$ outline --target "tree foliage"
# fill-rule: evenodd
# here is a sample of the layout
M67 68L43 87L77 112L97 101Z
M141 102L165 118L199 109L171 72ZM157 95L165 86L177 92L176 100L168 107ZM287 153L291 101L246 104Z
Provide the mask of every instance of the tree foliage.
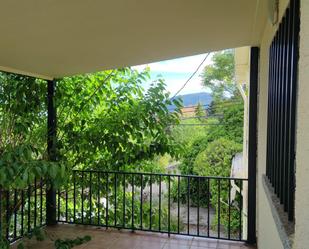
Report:
M33 182L34 178L47 177L53 179L56 183L62 181L67 167L114 169L123 169L141 161L152 159L159 155L169 154L176 157L182 149L177 144L170 131L171 126L179 123L179 116L181 104L179 100L170 100L169 96L165 91L165 85L162 79L153 82L149 89L145 92L142 87L143 82L149 79L149 71L138 72L129 68L76 76L62 79L58 81L55 99L58 111L58 126L57 163L49 162L46 152L46 132L47 112L46 95L47 85L45 81L29 77L6 73L0 73L0 186L4 188L12 187L22 188ZM171 114L166 107L173 104L177 107Z
M198 103L195 109L195 115L201 122L205 116L206 118L206 113L205 109L204 109L202 104L199 102Z
M230 172L232 159L234 155L242 150L242 146L234 141L229 140L225 138L220 138L208 144L207 148L199 153L196 158L194 164L194 172L202 175L213 176L217 176L228 177L230 176Z
M23 188L33 182L34 178L46 177L54 180L55 184L59 184L65 175L65 166L60 163L56 163L48 162L46 151L46 121L47 117L46 112L46 82L29 77L16 75L7 73L1 73L0 76L0 188Z
M213 100L207 110L208 118L202 122L208 128L204 128L202 135L198 131L199 127L189 127L188 135L184 154L179 168L181 173L205 176L221 176L230 177L233 156L242 150L243 132L243 120L244 110L243 101L239 93L234 77L234 54L232 50L228 50L215 53L212 58L213 63L205 67L202 75L203 85L211 90ZM218 200L218 182L216 179L210 180L210 206L216 210L216 217L213 225L217 225L216 223L219 214L221 220L221 224L227 229L229 220L228 213L228 204L229 200L228 192L229 182L222 180L220 184L220 200ZM231 205L231 230L235 232L238 228L240 198L238 193L236 202ZM186 202L187 188L187 183L182 181L180 185L181 191L181 200ZM193 204L196 203L197 198L196 191L196 184L192 181L190 194ZM199 200L201 205L206 205L208 201L207 196L202 196ZM201 183L200 188L207 191L207 183ZM175 190L176 186L172 187L172 195L175 199L177 192ZM220 212L218 212L218 205L219 201L221 205ZM203 121L197 120L194 122L201 122ZM199 137L194 135L199 133ZM234 184L240 184L239 182Z
M69 161L72 166L77 166L81 168L123 169L143 160L153 159L157 155L163 155L167 153L173 156L178 156L180 149L170 131L171 126L179 123L179 115L181 104L179 100L170 100L168 95L165 91L165 85L162 79L153 82L147 92L143 92L142 82L149 79L149 71L139 72L126 68L123 69L67 78L58 83L58 96L59 122L61 126L59 127L60 137L59 144L62 160ZM171 114L166 107L172 104L176 105L176 110Z
M235 69L234 56L234 50L226 50L215 53L212 58L213 64L207 65L204 69L202 76L203 85L208 88L211 89L212 95L215 101L222 99L227 95L232 96L238 93L234 78Z

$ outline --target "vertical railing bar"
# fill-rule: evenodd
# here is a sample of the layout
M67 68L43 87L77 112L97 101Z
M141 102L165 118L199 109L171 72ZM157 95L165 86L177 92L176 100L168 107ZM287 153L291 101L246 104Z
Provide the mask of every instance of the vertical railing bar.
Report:
M239 217L239 240L241 240L242 236L242 204L243 200L242 193L242 180L238 180L240 181L240 202Z
M82 202L81 205L81 210L82 208L81 212L81 216L82 224L84 223L84 171L82 171L81 179L82 177L81 185L82 183L81 202Z
M218 238L220 238L220 230L221 222L220 224L221 220L221 204L220 206L221 202L221 198L220 193L221 195L220 191L221 193L221 182L219 178L218 181Z
M179 235L180 231L180 176L178 176L178 181L177 185L178 183L177 190L177 231Z
M14 240L17 236L17 191L18 190L14 189ZM0 229L0 233L2 232Z
M10 240L9 239L9 235L10 223L10 201L9 203L10 195L9 190L7 190L6 193L6 239Z
M77 172L73 171L73 222L76 223L76 173Z
M151 173L150 178L150 219L149 230L152 230L152 186L153 176Z
M210 232L210 178L207 178L207 235L209 238Z
M117 173L115 173L114 176L114 225L116 228L117 224Z
M68 222L68 190L66 186L65 193L65 200L66 198L65 207L65 221Z
M97 225L100 226L100 197L101 181L101 174L98 170L97 175L97 187L98 185L97 194L97 212L98 210L97 217Z
M229 180L228 195L229 193L228 201L229 199L228 208L228 239L230 239L231 235L231 180Z
M187 233L189 236L190 232L190 176L188 176L187 181Z
M141 174L141 184L140 199L140 228L143 229L143 174Z
M3 223L2 218L3 217L2 208L3 203L2 200L2 190L0 187L0 232L2 236Z
M161 183L162 179L161 178L161 174L159 177L159 231L161 231Z
M200 234L200 229L199 231L200 225L200 177L198 177L197 180L198 180L197 193L198 198L197 201L197 236L201 235Z
M18 190L14 189L14 207L13 205L14 211L14 223L13 227L14 225L13 230L13 239L17 238L16 237L16 233L17 219L17 191ZM1 229L0 231L1 233Z
M131 206L132 211L131 224L132 222L131 226L132 228L130 229L134 230L134 174L131 174L132 178L131 182L132 181L131 185L133 186L131 186L132 192L132 204L131 202L132 208Z
M171 219L170 215L171 217L170 212L171 205L170 200L170 190L171 186L170 185L170 179L171 181L170 176L169 174L168 179L168 234L170 237L170 231L171 233L170 229L170 225Z
M109 222L108 224L109 217L109 213L108 211L109 199L108 201L109 197L109 175L110 174L106 173L106 187L105 185L106 189L106 211L105 209L106 213L105 215L106 221L106 229L108 229Z
M126 220L125 222L126 213L125 208L126 210L126 202L125 204L126 200L126 174L123 174L123 226L125 229L126 225Z
M21 190L21 236L25 235L24 234L24 190Z
M56 220L60 221L60 211L61 205L60 200L61 194L60 189L58 189L57 194L58 195L57 200L57 207L58 205L57 209L57 213L58 215L57 214L58 219Z
M37 183L37 179L35 177L34 182L34 227L36 227L37 221L37 185L36 187Z
M27 195L28 201L28 211L27 209L28 218L27 223L28 221L28 233L30 233L31 227L31 211L30 213L31 209L31 198L30 200L31 196L30 197L31 193L31 187L29 184L27 193L28 197Z
M40 224L42 227L43 223L43 180L44 179L40 178Z
M92 224L92 172L90 172L89 175L89 182L90 180L89 189L89 212L90 210L89 219L89 223Z

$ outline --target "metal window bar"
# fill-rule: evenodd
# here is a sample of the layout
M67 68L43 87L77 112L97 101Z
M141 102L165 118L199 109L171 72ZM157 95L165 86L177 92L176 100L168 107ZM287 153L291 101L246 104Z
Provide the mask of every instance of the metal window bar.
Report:
M289 220L293 222L294 216L294 202L295 180L295 129L296 107L297 74L298 64L298 54L299 50L298 46L299 32L299 0L291 0L290 4L285 13L269 49L269 73L268 96L268 113L267 136L267 151L266 174L270 182L274 188L274 191L283 206L284 211L287 212Z

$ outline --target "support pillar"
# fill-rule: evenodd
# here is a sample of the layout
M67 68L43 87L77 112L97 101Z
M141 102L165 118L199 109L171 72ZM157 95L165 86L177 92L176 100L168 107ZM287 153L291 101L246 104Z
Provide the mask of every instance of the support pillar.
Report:
M256 244L256 168L257 146L257 94L258 88L259 52L259 48L252 46L250 56L250 72L249 95L249 120L248 143L248 221L247 242L250 244Z
M47 82L47 105L48 109L47 132L47 150L49 161L56 161L56 124L56 110L54 98L55 94L56 80L51 80ZM51 182L47 183L48 187L46 191L46 225L54 225L57 223L56 218L56 193Z

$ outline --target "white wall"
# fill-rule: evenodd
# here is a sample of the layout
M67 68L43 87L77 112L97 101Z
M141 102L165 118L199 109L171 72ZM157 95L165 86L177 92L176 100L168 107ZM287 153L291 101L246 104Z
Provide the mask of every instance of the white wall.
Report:
M243 165L248 165L248 96L247 91L242 88L245 86L247 90L249 85L250 69L250 47L241 47L235 49L235 79L238 87L243 99L244 103L244 108L243 141ZM242 232L243 238L247 238L247 231L248 197L248 183L244 181L242 191L243 199ZM239 177L248 178L248 171L247 167L244 167L244 171Z

